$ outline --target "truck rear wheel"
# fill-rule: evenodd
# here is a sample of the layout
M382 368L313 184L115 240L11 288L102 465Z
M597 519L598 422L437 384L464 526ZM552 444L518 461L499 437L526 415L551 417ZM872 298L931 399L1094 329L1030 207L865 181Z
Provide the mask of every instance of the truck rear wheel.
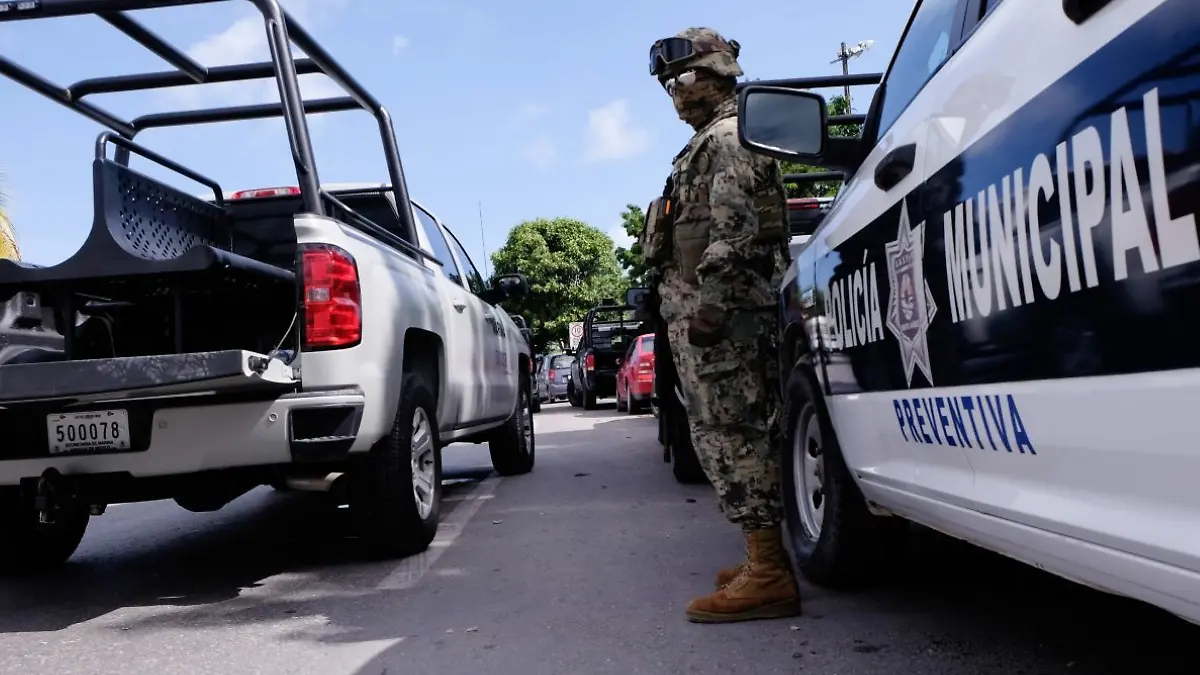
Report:
M419 373L405 375L397 413L391 433L377 443L351 472L348 496L358 534L369 555L377 557L399 557L419 553L427 549L437 532L440 509L442 472L435 399Z
M520 385L518 406L511 418L489 439L489 448L494 470L502 476L508 476L529 473L533 468L535 461L535 443L531 393L527 382Z
M86 506L74 505L62 508L57 515L54 523L48 524L39 523L37 512L30 501L22 498L18 490L13 489L0 497L0 573L20 573L40 571L65 563L76 551L90 522L90 515Z
M789 377L782 475L782 486L788 534L797 567L807 578L820 585L833 588L845 588L871 581L883 575L891 560L902 552L908 522L895 518L872 515L842 456L823 398L811 377L798 367Z

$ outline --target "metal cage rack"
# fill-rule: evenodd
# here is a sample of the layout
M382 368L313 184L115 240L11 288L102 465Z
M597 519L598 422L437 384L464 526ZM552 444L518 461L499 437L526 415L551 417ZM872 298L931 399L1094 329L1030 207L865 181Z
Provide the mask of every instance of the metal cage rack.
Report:
M370 112L377 121L401 224L410 243L417 243L411 211L401 206L410 202L390 113L311 36L276 0L248 0L262 15L272 61L207 68L135 20L129 13L143 10L234 1L230 0L0 0L0 23L94 14L174 67L170 70L84 79L63 88L0 54L0 74L35 92L106 127L127 142L118 144L117 162L127 165L133 139L145 129L281 117L285 122L305 211L324 216L320 186L305 114L360 110ZM148 114L126 121L86 99L92 95L160 89L188 85L238 82L274 78L280 91L280 103L235 106ZM297 78L306 74L324 74L341 87L346 96L303 100ZM294 43L307 57L294 59L291 48Z

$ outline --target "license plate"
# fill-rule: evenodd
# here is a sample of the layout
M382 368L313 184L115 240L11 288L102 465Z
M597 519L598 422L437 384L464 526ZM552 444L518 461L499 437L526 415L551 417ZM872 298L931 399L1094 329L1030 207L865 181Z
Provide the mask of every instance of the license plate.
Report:
M130 449L129 421L127 410L103 410L77 413L63 413L48 415L47 422L49 449L51 455L97 453L126 451Z

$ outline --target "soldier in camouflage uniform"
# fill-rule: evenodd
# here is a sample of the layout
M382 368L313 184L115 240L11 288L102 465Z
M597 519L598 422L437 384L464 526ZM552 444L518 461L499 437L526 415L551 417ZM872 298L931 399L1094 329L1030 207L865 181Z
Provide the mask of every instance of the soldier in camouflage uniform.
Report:
M778 336L778 290L790 260L787 247L786 200L778 162L741 148L737 136L736 78L743 73L736 60L740 46L707 28L690 28L651 47L651 72L667 90L681 119L695 129L695 135L676 157L664 201L671 216L649 219L643 242L647 263L658 271L660 306L688 412L692 439L705 472L715 487L723 513L744 531L748 558L739 565L719 571L716 592L692 601L686 611L691 621L720 622L798 615L799 594L781 536L782 507L779 458L781 453Z

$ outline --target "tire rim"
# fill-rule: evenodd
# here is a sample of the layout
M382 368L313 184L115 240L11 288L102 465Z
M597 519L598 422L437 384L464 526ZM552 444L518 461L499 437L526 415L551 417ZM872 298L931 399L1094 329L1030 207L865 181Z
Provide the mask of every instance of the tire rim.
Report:
M527 392L521 392L522 400L521 431L524 443L524 448L527 453L532 446L533 428L532 413L529 401L529 396Z
M419 515L423 519L428 518L434 507L435 495L435 451L430 421L428 415L422 407L417 407L413 412L411 446L411 457L413 492Z
M819 538L823 522L824 500L823 479L824 471L823 442L819 423L810 403L799 417L793 438L793 482L801 522L806 538L814 542Z

